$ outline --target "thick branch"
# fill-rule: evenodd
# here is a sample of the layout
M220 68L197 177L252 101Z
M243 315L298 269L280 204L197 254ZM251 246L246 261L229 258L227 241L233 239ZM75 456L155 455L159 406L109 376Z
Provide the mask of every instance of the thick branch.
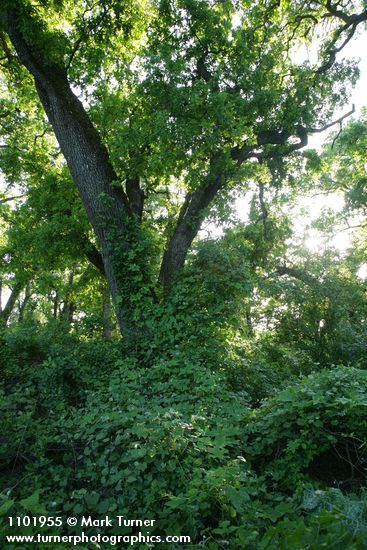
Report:
M324 18L332 17L338 19L344 23L336 31L333 39L326 49L325 55L326 59L322 65L315 71L316 75L322 74L329 70L335 62L337 54L344 49L353 37L359 24L367 20L367 9L358 14L349 15L341 10L329 0L328 0L325 5L327 12L324 16ZM347 35L343 42L338 46L335 45L342 35L347 32Z
M226 178L222 168L218 166L219 157L217 156L212 159L208 176L204 185L198 189L188 194L181 208L175 229L169 241L163 257L159 278L163 286L165 294L167 295L172 284L174 276L179 270L183 268L188 251L200 228L202 222L205 216L205 210L210 204L218 192L225 184Z
M314 127L306 127L299 124L294 132L282 130L265 130L257 132L256 144L252 145L245 144L241 147L237 146L231 149L231 158L236 161L238 166L246 160L250 158L256 158L261 161L287 155L306 146L308 142L308 134L320 133L336 125L341 124L344 120L355 112L355 105L353 104L352 108L346 113L337 119L318 128ZM272 145L276 146L266 151L259 151L260 147L268 146ZM299 141L290 144L288 140L292 137L296 137Z
M282 266L278 266L275 271L276 274L280 276L284 276L286 275L296 279L302 282L308 286L315 290L320 294L325 295L327 294L325 290L326 290L324 286L317 278L301 269L294 267Z
M367 20L367 9L358 14L353 14L349 15L342 11L337 8L338 4L334 5L332 3L330 0L327 0L325 7L328 13L333 16L341 20L348 25L357 24Z
M268 159L284 156L307 145L308 139L307 130L301 126L298 126L296 137L300 140L295 143L288 143L288 139L294 135L289 132L278 130L268 130L260 131L257 135L257 143L254 145L245 145L241 147L236 146L231 149L231 158L237 162L237 166L239 166L246 160L250 158L256 158L261 162ZM259 148L267 145L272 145L279 146L266 151L259 151Z
M0 199L0 204L4 204L4 203L19 199L24 197L27 194L23 194L21 195L8 197Z
M97 269L104 277L106 276L103 261L102 255L93 243L85 236L83 239L83 250L85 254L88 259Z
M336 125L340 124L347 118L353 114L354 114L355 110L355 106L356 105L352 104L352 108L346 113L337 119L319 128L315 128L309 127L304 130L308 133L320 133Z
M181 209L175 230L167 246L161 266L160 279L167 295L175 273L183 267L191 243L197 234L205 215L205 210L210 204L218 192L225 184L226 176L218 164L219 158L218 154L212 160L209 174L205 185L187 195ZM231 157L239 167L246 159L257 158L259 162L287 155L306 146L308 142L308 134L321 132L341 122L348 116L354 112L354 104L352 110L338 119L319 128L307 128L299 125L296 130L297 143L289 143L289 139L293 134L284 130L262 130L257 135L257 143L253 145L236 146L231 149ZM275 145L268 150L256 151L268 145Z

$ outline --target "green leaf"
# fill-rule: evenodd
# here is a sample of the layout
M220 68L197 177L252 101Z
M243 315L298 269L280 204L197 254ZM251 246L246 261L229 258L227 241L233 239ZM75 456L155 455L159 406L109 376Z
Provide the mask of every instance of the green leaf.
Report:
M0 507L0 516L4 516L13 505L15 501L13 500L6 500Z
M46 511L45 507L40 504L39 501L40 494L40 490L36 490L32 495L24 499L20 500L20 505L27 511L32 513L33 514L44 514L47 512Z

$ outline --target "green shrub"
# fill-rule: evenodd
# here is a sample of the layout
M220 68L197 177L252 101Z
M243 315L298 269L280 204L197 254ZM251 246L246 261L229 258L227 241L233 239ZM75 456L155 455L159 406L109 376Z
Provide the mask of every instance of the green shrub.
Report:
M106 514L157 519L151 534L186 534L192 537L192 548L257 550L275 548L293 549L316 548L315 543L339 550L340 540L357 549L364 532L356 528L351 510L365 506L363 497L339 497L327 490L320 494L322 455L338 450L347 442L355 473L362 468L355 458L364 459L362 440L366 439L366 372L357 369L336 368L310 376L281 392L254 411L248 406L257 395L261 400L261 385L269 394L285 381L263 357L260 372L256 372L255 355L250 369L243 358L243 368L248 369L249 383L229 384L225 363L214 370L177 347L150 362L139 354L124 356L122 346L112 342L99 341L79 342L73 337L60 334L54 340L41 331L30 337L44 352L37 363L34 353L18 354L0 390L0 411L2 422L0 441L1 484L4 495L0 503L12 514L23 513L22 502L34 494L49 514L101 517ZM337 478L343 489L353 489L351 479ZM20 337L15 330L9 339L11 350ZM356 475L353 481L360 487L363 480ZM329 479L323 479L323 485L331 484Z
M291 491L299 480L319 480L329 485L340 486L345 489L355 489L364 484L366 479L367 437L367 372L362 370L350 367L336 367L307 377L268 400L257 410L253 412L253 420L249 424L246 431L247 440L246 451L256 470L266 474L274 486Z

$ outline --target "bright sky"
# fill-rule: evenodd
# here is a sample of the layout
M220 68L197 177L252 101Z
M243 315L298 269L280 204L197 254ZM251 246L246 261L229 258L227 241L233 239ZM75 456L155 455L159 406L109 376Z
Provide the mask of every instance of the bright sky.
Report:
M341 59L346 58L353 58L358 61L359 60L360 77L355 87L351 92L351 97L348 105L342 110L337 110L333 119L337 119L342 115L348 111L352 104L355 104L356 111L353 117L358 117L361 113L362 107L367 106L367 31L358 33L345 48L340 56ZM316 134L310 137L309 142L309 146L313 148L318 148L323 144L330 132L335 131L336 127L322 134Z
M334 246L343 252L350 246L352 233L351 231L342 231L335 235L331 242L327 243L319 231L315 229L307 229L311 222L319 217L323 210L327 208L331 208L337 211L341 210L343 206L343 199L341 195L334 194L326 196L302 197L299 200L297 223L297 231L298 237L304 237L304 244L310 251L316 253L320 251L329 244ZM350 102L341 110L336 111L333 120L336 120L345 113L349 111L352 105L355 104L355 114L352 116L356 118L361 114L362 107L367 106L367 34L365 31L358 34L346 47L342 53L341 58L353 58L359 60L360 77L355 88L351 92ZM327 139L331 132L339 129L338 125L323 133L315 134L309 138L309 148L314 148L319 149ZM249 207L249 201L247 197L237 200L237 208L238 218L244 222L247 218Z
M349 105L355 104L356 113L352 117L357 118L360 116L362 108L367 106L367 34L365 31L350 42L344 50L343 57L359 59L360 78L351 94ZM343 198L339 195L336 194L328 196L317 196L313 198L306 198L300 201L301 207L309 211L309 221L305 225L310 221L318 218L325 208L332 208L337 211L342 209L343 205ZM305 240L305 245L310 251L315 252L323 249L327 244L318 231L314 229L310 229ZM351 245L352 231L345 230L336 234L332 240L331 244L343 252ZM317 134L311 137L309 141L309 147L314 148L320 148L332 131L338 130L338 127L331 129L323 134ZM343 110L336 111L334 119L336 119L349 110L348 106Z

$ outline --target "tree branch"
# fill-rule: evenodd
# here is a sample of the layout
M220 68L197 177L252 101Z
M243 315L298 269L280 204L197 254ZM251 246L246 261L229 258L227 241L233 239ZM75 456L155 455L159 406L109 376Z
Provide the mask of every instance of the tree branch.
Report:
M343 50L346 45L347 45L354 35L358 25L362 22L367 21L367 9L358 14L349 15L337 8L337 5L333 5L331 1L327 0L325 7L327 11L323 18L333 17L342 21L344 24L335 31L334 37L325 52L326 60L315 72L316 76L325 73L335 62L337 53ZM340 46L336 47L337 42L343 33L349 30L349 31L346 37Z
M95 23L88 29L77 38L73 46L70 54L69 59L66 65L66 70L68 71L72 63L74 58L78 51L81 45L86 42L89 37L89 33L96 29L104 19L106 15L106 11L103 11L99 19L97 19ZM85 17L87 13L92 11L95 7L99 5L99 2L95 2L92 6L87 7L81 16L81 18L85 23Z
M232 148L230 152L232 159L236 161L238 166L249 158L256 158L260 161L278 157L285 156L308 145L308 134L320 133L336 125L341 123L355 112L355 105L353 104L351 109L346 113L334 121L330 122L319 128L311 127L307 127L299 125L294 132L282 130L263 130L258 132L255 146L246 144L241 147L236 146ZM261 152L256 152L257 148L267 146L265 145L286 146L284 149L274 148L272 150ZM289 143L288 141L291 137L295 137L300 140L295 143Z
M325 294L325 290L324 286L317 278L302 270L294 267L289 267L284 265L282 266L277 266L274 273L280 276L284 276L286 275L299 280L314 289L318 291L317 292L321 294Z
M337 119L331 122L326 124L320 128L317 128L309 127L303 129L308 133L320 133L338 124L340 124L347 118L353 114L354 114L355 110L355 104L352 104L352 108L346 113Z
M3 204L7 202L19 199L24 197L25 195L26 197L26 193L21 195L8 197L1 199L0 200L0 204Z
M102 255L94 244L90 240L85 234L82 241L83 249L84 253L88 259L101 274L106 277L103 261Z
M367 20L367 9L358 14L349 15L342 11L337 9L337 5L333 5L331 1L327 0L325 6L328 13L332 16L341 20L345 23L349 25L353 24L357 24Z
M207 178L203 186L187 194L179 214L175 229L167 245L162 261L159 279L163 286L165 295L167 296L176 273L183 268L189 248L198 232L205 215L205 210L210 204L220 189L224 187L226 180L226 175L220 165L221 155L217 154L212 157Z

